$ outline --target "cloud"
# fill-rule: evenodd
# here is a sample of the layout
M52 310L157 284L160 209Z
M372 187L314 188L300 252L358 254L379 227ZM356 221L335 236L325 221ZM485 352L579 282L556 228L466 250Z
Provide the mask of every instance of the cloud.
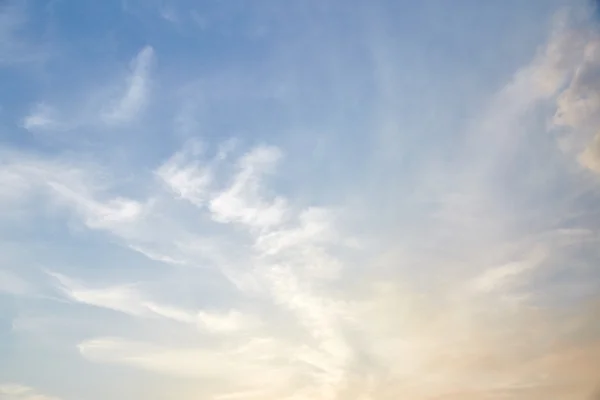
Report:
M88 228L105 232L119 239L123 245L153 260L174 264L183 264L182 255L177 252L177 245L169 244L169 250L163 249L157 241L167 236L172 240L184 240L179 229L167 230L163 226L160 230L156 228L156 224L160 224L160 216L149 215L153 207L151 199L139 201L111 193L113 183L102 168L92 163L84 163L63 159L54 159L27 155L13 151L5 151L4 163L0 165L0 178L6 190L0 200L10 204L14 213L21 209L30 211L39 204L32 200L44 195L47 200L44 207L63 211L74 221L80 221Z
M579 160L583 166L596 173L600 175L600 133L593 138L591 142L580 155Z
M298 226L292 229L284 229L274 230L261 235L257 239L256 248L266 255L275 255L290 249L298 248L299 246L311 244L325 244L338 241L339 238L335 231L331 213L328 209L312 207L302 211L298 216Z
M534 249L524 260L515 261L499 266L491 268L487 270L473 280L473 285L475 290L483 292L489 292L497 290L501 290L506 291L511 282L524 280L524 274L535 268L539 267L548 256L541 248Z
M259 322L257 319L234 310L231 310L226 313L219 313L203 311L200 311L197 316L200 329L215 333L224 334L246 330L257 326Z
M133 250L143 255L151 260L162 262L169 264L178 265L185 265L186 261L183 259L174 258L168 255L137 245L130 244L128 247Z
M202 206L207 199L209 186L212 181L212 176L210 166L202 166L199 161L194 158L200 155L201 147L199 143L194 142L188 144L185 149L176 154L159 167L155 174L175 193L181 198L189 201L197 206Z
M51 273L51 275L58 280L60 289L71 299L77 302L103 308L109 309L138 317L159 317L168 319L183 323L193 323L196 319L193 313L172 307L157 304L144 298L141 292L133 285L128 285L108 287L96 289L89 288L71 279L56 273Z
M50 273L59 283L59 289L70 299L76 302L123 313L138 318L159 318L195 326L202 332L213 334L225 334L242 333L254 330L261 324L257 317L234 310L229 310L225 312L202 310L194 311L168 305L161 304L151 300L140 290L139 285L123 285L98 288L90 288L65 276L55 273Z
M214 220L221 223L237 222L252 228L268 228L279 224L283 221L286 211L285 200L280 196L268 201L264 196L264 188L261 182L265 175L272 173L277 161L282 157L281 152L278 148L271 146L259 146L250 150L237 161L237 171L233 177L230 185L222 190L218 190L213 187L213 177L219 164L223 162L226 156L227 150L221 148L216 158L207 163L202 164L199 159L201 147L198 143L188 143L184 149L176 154L157 169L156 174L179 197L188 201L200 207L207 203Z
M0 293L5 293L20 296L30 294L34 291L32 285L25 280L11 272L11 271L0 269Z
M71 203L84 217L85 223L92 228L109 228L117 224L130 222L138 218L142 211L143 206L138 202L133 200L117 197L104 202L97 201L86 193L85 187L80 187L80 191L74 188L55 181L56 182L48 182L48 185L65 200Z
M287 222L263 217L261 213L271 208L270 202L264 198L262 176L272 168L279 157L279 151L274 148L259 147L249 151L236 162L231 185L222 190L206 189L207 208L202 210L217 223L234 222L250 228L249 233L250 246L242 252L242 258L253 266L248 270L227 267L235 262L228 253L222 253L217 266L233 283L246 272L249 278L268 290L260 296L274 305L285 310L314 345L299 344L282 338L277 346L293 349L293 360L303 366L298 373L311 377L318 384L310 389L328 397L333 396L337 384L344 380L346 366L352 356L352 352L338 324L345 317L343 304L318 293L312 279L332 279L338 276L342 263L326 249L331 244L343 246L345 238L336 231L331 213L326 209L313 207L288 213ZM121 285L93 288L58 273L52 273L62 291L71 301L120 312L137 318L169 320L194 326L202 332L219 338L230 337L237 340L241 349L255 345L262 330L279 322L269 317L264 321L258 316L228 307L223 311L206 310L192 311L173 306L167 306L150 300L137 285ZM174 237L162 238L160 227L153 222L150 229L138 224L145 220L136 202L123 200L118 196L108 201L95 200L101 193L87 176L77 169L64 169L49 164L44 168L27 168L16 162L11 168L23 172L32 169L37 172L23 175L34 182L39 169L44 169L44 186L75 210L89 228L106 230L120 238L130 247L152 258L174 263L175 258L135 244L147 238L160 244L164 239L175 244L169 248L180 248L183 263L191 263L200 249L195 245L185 248L173 241ZM184 374L184 367L171 366L170 355L167 361L153 354L164 351L150 346L148 363L128 361L105 356L107 342L85 342L82 353L94 360L123 363L159 372L174 369L176 374ZM176 183L181 181L170 179L182 170L190 171L179 153L160 167L157 174L165 182ZM177 364L188 349L174 352L172 364ZM234 207L224 207L223 199L233 199ZM221 357L236 357L240 349L235 349ZM277 358L277 353L265 353L260 357ZM197 205L193 197L187 191L186 199ZM190 374L199 375L203 369L199 368ZM281 204L286 204L289 200L279 197ZM194 168L202 168L200 164L194 164ZM185 358L183 365L191 363Z
M154 51L152 47L146 46L138 53L131 63L131 73L127 80L127 85L121 97L113 100L113 104L103 113L103 118L106 123L119 123L128 122L134 119L143 109L148 103L150 71L154 57Z
M22 124L24 128L30 131L43 130L50 130L55 129L59 127L59 123L56 119L55 112L51 107L47 105L42 103L35 106L31 114L25 117Z
M8 190L4 191L2 200L10 204L15 208L36 206L27 202L40 194L53 200L47 204L66 211L70 215L80 220L89 228L106 232L118 238L123 245L153 260L176 265L196 264L203 258L214 258L220 250L212 249L214 238L206 238L193 231L182 228L180 221L167 219L173 205L165 197L160 186L148 199L136 200L116 194L112 190L114 175L109 174L102 168L92 163L27 155L12 151L5 151L6 157L0 169L0 177ZM156 174L167 186L170 195L174 194L198 205L205 200L212 208L207 216L218 223L240 220L251 227L270 225L283 211L279 206L285 202L279 198L271 204L262 198L260 179L264 166L261 162L269 162L268 158L254 160L250 157L256 149L240 159L241 172L235 173L233 185L223 190L207 186L200 164L192 158L195 151L187 149L174 156L156 170ZM220 155L205 168L217 168L224 161ZM275 154L277 150L269 149L266 154ZM227 206L229 200L234 201Z
M5 384L0 384L0 398L4 400L59 400L58 398L41 394L33 389L29 387L18 384L3 383Z
M312 292L309 281L302 281L288 268L273 264L264 273L275 302L288 309L296 318L298 324L308 335L314 345L304 345L298 357L303 362L315 369L312 374L313 384L312 389L317 391L320 398L335 398L336 394L346 377L346 368L352 359L354 351L347 342L344 333L340 328L340 324L344 316L344 307L342 303L326 297L322 297Z
M97 172L88 169L62 160L55 160L33 157L15 152L5 152L6 160L1 169L0 174L12 184L12 197L16 199L27 198L32 192L41 191L47 193L60 204L66 204L78 213L88 226L95 228L108 228L134 220L141 214L143 206L136 201L117 196L104 201L97 198L102 191Z
M340 267L340 262L326 251L326 246L333 243L343 245L344 240L338 236L332 224L331 215L326 209L310 208L294 213L287 206L288 200L278 196L271 202L264 199L261 177L271 171L280 156L279 150L271 147L260 147L250 150L237 161L238 172L233 175L233 183L222 191L212 191L210 195L209 211L216 222L236 222L250 228L252 247L247 259L256 258L254 270L249 275L266 288L274 304L291 311L301 329L315 342L315 346L301 346L296 359L316 370L308 375L313 377L315 385L311 390L327 398L334 394L336 385L344 379L344 368L351 357L351 352L337 324L343 316L342 305L313 293L311 279L317 277L335 277ZM247 326L256 325L251 321L243 321L237 312L218 316L200 313L200 320L209 331L225 333L239 329L240 322ZM273 207L279 209L277 213L272 214ZM287 227L281 226L285 222L289 223ZM286 204L286 209L278 208Z
M104 80L101 87L89 86L82 96L69 104L54 104L49 100L38 102L32 106L28 114L22 118L21 126L31 132L64 132L77 130L87 132L98 128L105 134L115 127L132 122L138 118L150 102L151 86L151 74L155 56L152 46L146 46L140 50L130 63L129 75L121 82L121 77L115 79L116 83Z
M159 373L183 377L225 380L230 390L235 388L258 389L268 392L276 391L290 381L290 367L287 361L294 357L289 348L283 347L271 339L254 339L241 345L234 344L226 347L197 348L175 347L166 347L140 342L134 342L116 338L98 338L83 342L78 347L82 355L93 362L123 364Z
M262 146L253 149L242 157L238 163L239 170L230 186L222 192L211 199L210 204L210 209L215 220L223 223L238 222L247 225L252 228L268 228L282 223L286 213L286 202L282 197L276 197L270 201L263 198L261 191L260 180L262 176L271 172L277 162L282 156L280 150L274 147Z
M563 33L562 41L569 47L569 63L562 66L562 71L564 84L556 99L556 111L552 121L557 128L567 129L569 135L563 138L563 146L570 152L580 153L578 159L582 166L594 172L599 173L600 154L598 150L600 139L600 87L598 83L600 74L600 37L594 28L585 24L580 24Z
M42 315L64 312L68 321L75 305L103 326L102 334L91 328L75 340L80 355L88 362L119 365L140 370L160 384L191 387L192 398L279 400L398 399L564 398L589 396L597 383L594 367L598 354L598 329L590 327L597 316L591 304L597 298L596 251L599 238L595 210L580 205L598 200L563 165L578 159L589 168L595 164L596 149L586 150L596 131L590 127L595 116L594 80L585 74L595 57L588 37L567 25L556 28L546 45L478 110L461 133L451 137L451 150L432 165L415 160L416 179L406 173L404 161L393 164L393 175L365 189L359 179L350 193L361 201L331 199L315 191L299 202L271 179L292 149L282 144L228 149L228 142L210 143L211 136L185 143L179 151L159 148L160 157L144 159L144 165L132 167L133 182L120 180L124 167L109 154L99 154L96 161L6 150L0 166L1 201L9 210L32 209L32 214L52 212L53 223L78 222L78 227L103 233L82 238L84 258L94 258L94 265L114 258L122 261L132 283L119 281L120 274L103 277L109 284L73 279L56 260L46 267L66 302ZM134 58L126 88L96 119L106 127L135 120L147 105L154 51L148 46ZM551 134L564 129L582 143L565 162L557 150ZM54 109L40 105L23 123L27 129L50 128L55 122ZM31 290L16 275L0 272L0 291L18 294ZM131 330L105 323L103 309L118 312L144 329ZM145 257L140 269L129 268L128 248ZM26 319L13 322L15 335L28 328ZM447 146L437 136L425 148ZM150 269L161 277L146 281ZM589 284L593 299L583 297ZM393 212L379 205L392 202ZM20 244L30 252L28 238ZM72 260L61 252L59 260ZM544 117L553 123L543 127ZM347 168L350 180L355 170Z

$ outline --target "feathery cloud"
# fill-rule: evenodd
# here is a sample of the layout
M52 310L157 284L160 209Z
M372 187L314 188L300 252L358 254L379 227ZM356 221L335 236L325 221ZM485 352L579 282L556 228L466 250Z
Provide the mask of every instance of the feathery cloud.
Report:
M72 129L95 130L104 135L179 127L189 140L179 147L178 135L150 136L146 147L118 141L76 157L69 150L20 143L0 148L1 222L0 239L11 239L20 265L48 272L53 279L30 283L14 267L0 267L0 293L18 297L46 284L60 300L49 303L39 296L8 304L10 319L15 311L9 342L40 322L35 315L58 316L65 330L85 312L86 328L67 335L49 328L48 335L61 335L51 353L31 353L29 346L15 348L16 356L28 360L76 347L80 361L65 357L64 364L93 375L102 363L99 385L120 381L124 368L135 369L146 382L174 389L169 398L286 400L387 399L510 399L587 398L598 388L594 367L598 357L597 299L599 277L595 269L598 259L597 183L572 165L597 169L597 34L564 18L556 24L547 41L518 69L500 86L479 88L477 94L489 98L466 111L459 110L456 91L445 105L451 114L467 113L439 132L423 131L421 110L406 112L406 103L421 101L411 88L417 73L428 72L436 97L444 98L437 76L456 78L452 65L459 64L467 76L480 66L456 61L430 71L395 37L389 58L363 61L362 50L335 45L325 61L312 56L318 70L332 59L347 67L304 81L307 65L293 66L265 53L264 70L247 72L263 85L295 87L282 98L270 97L267 112L236 95L239 89L209 98L208 113L169 102L174 93L200 91L215 68L227 78L238 76L222 64L232 36L218 37L224 48L195 67L202 78L192 80L177 67L179 47L161 50L161 70L153 70L154 48L147 45L132 60L128 77L118 92L92 91L80 95L85 105L68 113L64 107L38 101L20 125L31 131ZM322 142L321 131L334 127L345 135L333 137L326 164L343 167L338 175L311 170L313 142ZM415 130L414 154L398 160L379 159ZM0 394L22 400L40 397L30 388L0 385ZM441 35L428 38L424 61L438 60L444 52L435 46ZM144 114L153 89L161 116ZM383 131L391 146L383 151L369 140ZM271 73L269 61L289 69L289 73ZM326 107L329 88L340 105ZM301 140L288 132L288 123L304 133ZM110 325L111 311L127 324ZM203 133L181 115L202 122ZM229 80L220 78L207 84L218 88ZM264 135L252 132L254 118ZM297 60L294 47L286 57ZM353 182L345 187L336 178Z
M113 100L113 104L103 113L103 118L106 123L119 123L128 122L132 120L143 110L144 106L148 103L150 72L154 57L154 51L152 47L146 46L138 53L131 63L131 70L130 75L127 80L127 84L121 97Z
M12 384L6 383L4 384L0 384L0 397L4 400L59 400L58 398L41 394L33 389L29 387L18 384Z
M245 154L239 161L239 170L230 186L218 195L211 199L210 206L214 219L220 222L237 222L256 228L269 227L280 224L285 217L286 205L284 198L277 197L272 200L265 200L261 192L260 181L261 177L271 172L276 163L281 157L281 152L276 147L258 147Z
M32 286L28 282L17 275L8 270L0 269L0 293L5 293L13 295L24 295L29 294L33 292Z

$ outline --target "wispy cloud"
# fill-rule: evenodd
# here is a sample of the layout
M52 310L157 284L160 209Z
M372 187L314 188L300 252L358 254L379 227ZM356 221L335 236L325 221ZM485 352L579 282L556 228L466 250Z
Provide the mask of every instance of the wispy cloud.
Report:
M13 183L12 196L15 200L41 190L55 198L59 204L65 204L83 216L86 224L99 228L134 219L141 213L141 205L134 201L117 196L111 199L104 201L97 199L98 192L102 192L102 184L98 179L97 173L62 160L55 160L31 157L15 152L8 151L2 169L3 175Z
M145 298L143 294L133 285L98 288L89 288L71 279L56 273L50 273L60 284L59 288L63 291L65 295L73 301L97 307L109 309L131 315L131 316L148 318L157 317L169 319L178 322L192 324L198 319L192 312L177 308L159 304Z
M22 124L24 128L30 131L43 130L51 130L56 129L60 126L56 119L55 112L52 108L42 103L35 106L35 107L29 115L25 117Z
M0 293L5 293L15 295L24 295L31 294L33 291L32 285L22 278L8 270L4 270L0 269Z
M245 314L236 310L230 310L223 312L203 310L189 310L159 303L150 299L144 294L139 285L134 284L97 288L90 288L77 281L56 273L50 273L59 283L58 287L68 299L83 304L112 310L140 318L160 318L194 326L202 332L221 334L244 332L250 329L256 328L260 325L260 321L257 317Z
M151 73L155 58L155 53L152 47L146 46L131 60L129 70L125 77L117 75L112 81L105 79L101 86L91 85L85 95L69 104L55 104L49 99L34 105L26 116L22 118L21 126L32 132L60 132L77 130L104 129L108 126L122 125L135 121L142 113L150 101L151 91Z
M167 184L169 188L175 192L178 196L191 202L197 206L202 206L206 200L207 192L212 181L211 169L210 166L203 166L197 158L200 157L201 145L195 142L189 144L187 148L179 152L162 165L156 172L157 176Z
M35 390L29 387L18 384L12 384L6 383L4 384L0 384L0 395L3 400L59 400L58 398L41 394Z
M199 323L199 327L213 333L224 334L235 332L244 331L252 328L256 328L260 323L258 319L249 315L245 315L238 311L232 310L225 313L218 313L214 312L200 311L197 316Z
M579 160L582 165L592 171L599 173L600 159L599 144L600 119L597 114L600 109L600 89L597 77L600 70L600 38L595 30L573 27L564 40L571 50L572 55L569 59L570 63L563 70L565 84L556 101L556 113L553 119L554 125L569 130L569 136L565 137L563 143L572 152L579 152Z
M290 379L290 371L285 362L290 356L289 349L282 347L272 340L268 339L255 339L247 343L224 348L214 348L210 349L162 347L146 343L133 342L112 338L99 338L80 343L79 349L83 356L93 361L124 364L148 370L171 375L187 377L211 377L215 379L225 379L230 387L240 387L249 386L257 388L268 386L284 386Z
M500 289L505 290L512 280L521 281L524 279L523 275L532 269L539 266L546 256L542 250L538 249L523 260L513 262L499 266L490 268L474 280L474 288L480 291L487 292Z
M136 369L145 380L186 393L180 398L321 400L350 399L515 399L588 398L598 386L594 366L600 353L596 321L599 277L596 271L598 242L597 183L588 170L596 170L598 132L597 33L571 15L555 23L547 40L512 72L497 73L504 81L480 90L481 100L452 126L435 135L406 120L430 118L404 112L416 95L403 100L393 90L410 85L421 66L411 54L363 62L353 48L334 56L359 71L360 79L343 69L335 70L341 94L364 84L365 101L339 97L344 113L331 124L345 134L331 149L325 164L342 165L339 175L309 169L320 134L304 128L302 140L286 135L286 123L321 127L336 110L320 109L325 91L304 87L304 65L276 78L306 94L290 100L272 99L267 113L249 117L226 101L195 115L195 109L168 105L168 82L194 89L203 87L167 73L175 49L164 51L165 69L153 69L155 49L147 45L133 59L126 79L106 79L109 89L80 94L86 105L68 112L68 107L37 101L20 124L31 132L94 127L101 135L180 126L188 141L169 133L148 140L147 153L127 141L79 155L42 146L31 149L21 142L0 148L0 185L1 223L15 213L30 216L0 229L0 239L11 238L22 253L42 252L21 258L47 273L43 282L31 282L13 266L0 268L0 293L21 299L43 284L61 302L19 301L11 335L21 335L40 320L27 315L60 316L60 321L92 320L96 323L60 339L61 346L78 350L78 362L66 357L64 364L93 375L102 363L101 385L126 371L111 366ZM28 387L3 385L0 394L11 400L46 399ZM421 137L400 160L386 158L413 128ZM231 120L250 121L256 118L265 135L239 133ZM209 81L211 68L220 66L217 54L198 70ZM156 101L164 116L141 118L149 104ZM449 64L433 70L432 75L455 76ZM202 121L202 138L182 115ZM444 52L433 45L442 35L426 42L435 58ZM370 137L385 134L385 150ZM453 114L458 93L445 106ZM167 92L150 96L153 84ZM334 178L342 177L352 183L344 187ZM49 355L26 352L27 359ZM371 71L371 61L385 68ZM389 50L406 45L399 39ZM110 317L126 322L113 326Z
M140 113L148 102L148 98L150 87L150 72L154 57L154 51L152 47L146 46L141 50L131 62L130 66L131 70L121 96L112 100L112 104L104 112L102 116L105 122L110 123L118 123L131 121Z
M253 227L268 227L280 224L285 217L286 205L283 198L277 197L271 200L264 199L261 192L260 179L266 174L270 172L281 156L280 150L274 147L257 147L246 154L239 160L238 165L239 170L235 176L230 186L210 201L210 209L215 219L220 222L238 222Z

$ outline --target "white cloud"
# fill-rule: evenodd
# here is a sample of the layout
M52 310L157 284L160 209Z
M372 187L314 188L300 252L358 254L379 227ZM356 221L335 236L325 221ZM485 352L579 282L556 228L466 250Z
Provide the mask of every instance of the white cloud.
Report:
M188 378L203 378L225 380L230 390L236 388L259 389L269 391L276 390L289 383L291 370L289 362L293 356L292 349L286 348L269 339L255 339L243 345L234 345L227 347L193 348L159 346L141 342L134 342L116 338L99 338L82 342L78 347L83 356L94 362L123 364L154 372Z
M179 265L184 265L188 263L185 260L172 257L150 249L142 246L134 245L129 245L129 248L143 255L151 260L163 262L168 264Z
M39 102L33 106L30 112L21 120L21 126L29 131L35 132L70 131L77 129L85 131L90 128L100 128L104 130L113 126L134 121L143 111L150 102L151 73L154 57L154 51L152 47L146 45L131 62L129 76L122 82L115 78L116 82L105 81L101 88L89 86L83 96L72 103L55 105L47 101Z
M90 198L96 188L88 171L63 161L31 157L25 154L17 152L4 152L5 162L1 165L0 174L13 188L13 196L20 199L35 192L43 191L58 199L81 206L80 210L91 217L96 210L102 214L103 206Z
M593 380L586 371L577 376L545 358L551 352L563 361L570 360L561 325L537 309L510 307L497 300L517 287L529 285L548 260L559 260L564 249L547 237L549 216L543 214L544 224L530 224L530 210L522 210L518 201L534 192L499 194L489 183L507 168L509 156L529 139L521 120L539 105L560 95L559 106L566 111L554 120L571 126L587 115L591 101L580 107L577 96L558 94L580 49L557 33L549 46L500 91L473 128L459 170L469 176L466 180L452 168L440 175L448 179L435 195L443 204L429 215L407 216L390 240L397 256L386 260L384 268L339 250L350 244L349 234L338 227L336 215L324 207L294 208L293 199L281 197L267 183L265 177L274 171L282 155L278 147L256 146L238 159L230 181L225 180L231 155L224 151L205 163L199 146L192 142L153 171L163 186L148 188L150 201L139 201L117 194L93 167L18 157L0 168L0 181L12 187L11 198L27 197L28 191L38 190L76 215L87 228L101 230L118 238L120 243L150 259L172 264L167 273L189 292L168 294L216 304L203 310L188 309L176 301L167 305L155 301L142 284L94 286L54 273L59 288L71 302L117 311L158 327L162 321L177 322L168 329L186 329L181 324L197 328L189 344L150 343L142 332L139 339L93 338L79 343L80 354L91 362L126 365L160 375L216 382L206 397L274 399L407 398L413 399L511 397L542 399L547 384L537 375L545 374L563 387L588 386ZM129 120L143 108L152 50L143 50L133 63L132 81L109 115L112 122ZM575 229L569 239L581 246L589 231ZM577 352L577 366L592 367L595 350L587 358ZM11 282L0 274L0 290L19 288ZM386 212L370 208L365 222ZM180 207L183 199L198 207ZM591 165L595 153L581 161ZM397 196L391 189L383 195Z
M582 165L595 173L600 174L600 133L598 133L592 140L591 142L580 155L579 159Z
M489 269L485 271L480 275L473 279L473 288L478 291L485 292L489 292L502 290L504 291L517 281L527 281L526 273L540 266L544 260L548 258L548 254L540 248L535 249L525 259L511 262L495 267Z
M144 295L133 285L114 286L96 289L87 287L82 284L64 276L56 273L51 273L52 276L57 279L60 284L60 289L71 299L77 302L103 308L109 309L138 317L160 317L183 323L193 324L197 318L191 312L173 307L158 304L149 300L145 299Z
M61 124L56 117L56 111L51 107L43 103L40 103L35 106L31 113L24 118L22 125L24 128L30 131L47 130L51 130L59 128Z
M201 331L213 334L230 334L249 331L260 326L259 319L236 310L230 310L226 312L204 311L206 310L193 311L158 303L148 299L136 285L125 285L97 288L91 288L57 273L49 273L60 282L59 288L70 299L80 303L121 312L135 317L148 318L162 318L185 324L194 325Z
M5 183L6 192L3 200L11 204L13 211L34 207L38 204L27 200L35 199L35 195L42 195L51 200L45 202L44 208L54 207L65 210L72 216L79 217L88 228L107 231L124 240L135 249L144 247L144 242L139 240L145 236L152 236L152 232L149 232L142 227L138 229L138 225L143 221L152 205L150 201L144 203L110 193L111 182L102 169L93 164L75 163L69 161L30 156L17 152L5 152L5 163L0 166L0 182Z
M60 182L52 181L46 183L64 199L69 202L81 213L87 225L93 228L105 228L113 226L116 224L130 222L136 220L140 215L143 208L141 204L136 201L119 197L114 198L104 202L97 201L87 193L85 193L85 188L79 191Z
M0 293L5 293L13 295L25 295L33 293L33 289L32 285L22 278L8 270L0 269Z
M76 302L117 311L139 318L161 318L191 325L218 338L229 337L240 341L236 348L219 357L236 359L243 356L242 364L248 363L252 374L264 373L265 366L252 367L253 360L244 355L257 345L269 352L260 354L259 359L270 359L279 357L275 351L282 351L303 366L295 374L305 374L317 383L318 392L331 399L338 384L343 381L347 364L352 357L352 352L338 324L343 317L342 305L314 292L312 279L326 275L333 279L339 272L342 264L326 250L330 244L343 244L343 239L335 230L331 212L321 208L308 208L288 217L296 224L283 227L280 217L272 219L263 215L272 205L265 197L262 176L272 168L280 155L276 148L259 147L250 151L237 162L238 170L233 179L233 183L222 192L207 192L211 207L205 211L219 222L238 222L255 229L250 229L251 246L241 252L241 258L255 264L255 268L247 272L250 279L269 289L267 297L276 306L286 309L313 345L299 345L282 338L279 345L292 350L264 347L255 335L273 323L269 318L264 322L257 316L243 313L230 307L224 312L202 310L197 312L157 303L147 298L139 288L133 285L121 285L98 288L92 288L59 274L53 274L66 296ZM162 228L154 224L150 230L141 225L131 230L120 227L138 224L141 212L137 203L115 197L110 201L98 202L97 190L88 179L81 179L76 169L49 175L44 184L74 208L90 229L105 229L123 239L128 246L152 258L174 263L175 258L156 251L151 247L137 244L140 238L151 237L159 243L165 240L177 244L173 237L161 238L160 233ZM144 354L131 358L114 356L111 349L126 345L119 342L93 341L82 344L82 354L93 360L122 363L160 372L198 376L207 374L205 366L193 366L194 371L189 371L193 358L207 355L211 361L216 355L199 350L179 351L150 347L139 350ZM196 246L192 240L189 246L176 245L184 256L182 263L192 262L205 244L200 240ZM172 178L182 166L175 162L177 156L159 168L158 176L173 184ZM216 266L227 276L239 276L243 270L229 269L233 254L221 253ZM224 207L223 198L232 199L236 206ZM232 368L228 364L222 369L228 371ZM299 268L297 275L290 268ZM306 368L314 372L302 372ZM285 373L293 375L293 369ZM193 203L194 197L187 196ZM208 363L214 366L216 360Z
M340 324L345 316L344 305L329 298L316 295L308 282L300 281L289 268L272 265L265 268L264 275L275 302L288 309L296 318L299 325L304 329L315 344L314 346L305 345L298 356L299 360L315 368L313 376L313 385L320 390L320 398L327 399L336 397L336 393L346 376L346 369L354 356L353 350L346 341L344 333L340 330Z
M60 284L60 288L69 298L78 302L138 316L149 312L143 305L139 294L135 288L130 286L120 286L98 289L94 289L88 288L69 278L56 273L50 273Z
M202 206L207 199L209 186L212 181L212 176L210 167L201 165L200 161L193 159L200 155L201 149L200 143L194 142L188 144L185 150L177 153L157 169L156 175L167 184L169 188L181 198L189 201L197 206Z
M563 139L563 148L571 153L579 153L578 160L582 166L596 173L600 173L600 154L598 150L600 141L600 86L598 77L600 73L600 37L594 28L583 24L563 33L561 39L569 49L569 53L563 52L563 56L570 61L566 65L561 65L565 83L556 100L556 112L552 121L556 127L568 130L569 136Z
M166 6L161 8L160 12L160 16L165 20L171 23L176 24L180 22L180 20L177 11L172 8Z
M235 310L231 310L225 313L218 313L214 312L200 311L197 316L198 320L198 325L201 330L205 330L214 333L218 333L222 334L233 333L241 331L245 331L252 328L256 328L260 323L258 319Z
M23 385L10 383L0 384L0 399L5 400L59 400L58 398L42 394L31 388Z
M179 221L166 219L162 213L169 204L158 203L151 198L143 202L116 195L112 191L114 176L96 165L57 159L30 156L19 152L6 151L0 169L0 181L5 189L0 195L0 200L12 208L9 216L19 212L28 212L40 204L33 200L45 195L44 209L55 208L66 211L68 217L75 217L80 220L89 228L103 231L116 237L122 245L140 253L152 260L176 265L197 264L202 257L209 257L212 251L205 248L213 239L200 241L201 237L181 227ZM187 245L196 242L194 246Z
M119 123L131 121L141 112L148 102L151 66L154 59L154 51L152 47L146 45L131 62L131 72L127 81L127 85L124 89L124 93L118 98L113 100L113 102L103 114L104 121L108 123Z
M332 211L322 208L311 207L299 212L295 226L276 229L259 234L256 238L254 248L260 258L264 261L275 263L281 262L288 266L292 266L307 277L333 279L338 278L342 267L340 261L330 254L327 249L330 245L347 246L353 244L350 239L339 234L336 230Z
M333 242L339 239L332 225L331 214L328 210L321 208L310 208L302 211L298 217L299 226L292 229L288 229L274 230L261 235L257 238L256 247L259 251L266 255L275 255L288 249L310 244L325 244Z
M275 226L282 222L286 213L286 201L279 196L271 200L266 198L262 181L263 177L272 172L277 162L281 157L281 151L275 147L261 146L252 149L240 158L237 163L238 171L233 177L230 185L220 192L213 189L215 171L226 158L229 146L220 149L215 159L203 164L199 159L201 152L201 147L196 141L187 144L183 151L177 153L157 169L156 174L179 197L187 200L197 206L202 207L207 201L214 220L223 223L237 222L253 228L267 228Z
M283 222L287 209L286 201L280 197L269 200L265 199L261 185L261 178L272 171L281 156L280 150L274 147L262 146L253 149L243 156L238 163L239 170L232 183L228 188L214 196L210 202L210 209L216 221L225 223L232 222L238 222L253 228L267 228L275 226Z
M197 318L192 312L179 308L168 306L163 305L148 301L143 301L141 304L142 307L159 316L165 318L182 323L191 324L195 322Z
M0 201L3 201L12 205L16 204L29 194L32 184L31 179L12 165L8 163L2 163L0 166L0 183L4 189L0 193Z

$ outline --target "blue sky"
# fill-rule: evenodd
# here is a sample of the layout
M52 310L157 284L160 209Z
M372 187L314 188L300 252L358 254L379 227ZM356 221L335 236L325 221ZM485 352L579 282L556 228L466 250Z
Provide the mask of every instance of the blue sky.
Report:
M584 0L487 1L236 1L231 0L7 1L0 3L0 400L172 400L245 400L528 399L595 399L599 385L595 364L600 356L600 332L598 328L600 215L600 38L597 9Z

